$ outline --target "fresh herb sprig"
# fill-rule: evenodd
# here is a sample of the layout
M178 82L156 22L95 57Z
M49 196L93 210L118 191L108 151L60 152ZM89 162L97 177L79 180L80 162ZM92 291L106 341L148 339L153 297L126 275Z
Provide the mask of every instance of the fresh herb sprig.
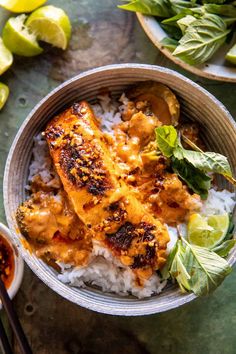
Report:
M226 157L218 153L212 152L203 152L195 145L190 142L191 145L194 146L197 151L184 149L180 141L177 131L173 126L168 125L164 125L155 129L157 145L158 149L161 151L163 155L171 159L171 165L175 173L179 175L180 178L184 180L187 185L196 193L200 195L202 199L206 199L211 185L211 176L207 173L216 173L222 175L235 185L236 181L233 177L230 165Z
M230 273L232 269L225 259L216 253L205 248L189 244L185 238L180 236L174 247L169 255L167 262L161 273L162 273L163 278L167 279L170 277L177 281L182 292L193 291L198 296L207 295L218 287L224 279Z

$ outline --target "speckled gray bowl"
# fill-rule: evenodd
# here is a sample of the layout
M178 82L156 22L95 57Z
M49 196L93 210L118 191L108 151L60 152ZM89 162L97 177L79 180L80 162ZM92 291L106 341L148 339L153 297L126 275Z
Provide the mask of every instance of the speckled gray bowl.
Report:
M24 187L26 183L34 136L43 130L48 120L73 102L83 99L93 102L101 89L108 88L114 95L119 95L129 86L139 81L152 80L161 82L169 86L177 95L181 103L182 112L190 118L200 123L206 142L212 150L220 152L227 155L235 171L236 155L236 125L229 113L221 103L205 90L193 82L171 70L155 66L135 64L123 64L97 68L81 74L67 81L54 90L36 106L23 123L13 143L7 160L4 179L4 201L7 220L13 236L14 241L23 257L29 266L40 279L52 289L67 299L81 306L98 312L116 315L135 316L162 312L182 305L194 299L194 294L181 294L177 287L173 287L166 290L160 295L141 300L130 297L122 297L115 295L102 293L101 291L89 287L82 289L66 286L58 280L55 271L25 249L22 245L16 223L15 214L18 205L25 200L25 192ZM228 260L232 265L236 258L236 248L231 253Z

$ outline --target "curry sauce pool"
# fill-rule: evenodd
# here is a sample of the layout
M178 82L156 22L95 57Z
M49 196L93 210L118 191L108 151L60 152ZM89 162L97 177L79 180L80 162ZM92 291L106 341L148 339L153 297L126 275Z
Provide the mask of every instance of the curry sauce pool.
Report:
M161 291L167 282L159 276L167 260L169 246L177 236L177 225L187 223L190 215L201 211L204 205L211 203L209 199L205 202L171 169L171 160L158 150L154 130L168 123L184 130L195 142L200 140L198 128L192 124L186 126L181 122L179 102L172 91L166 86L156 83L144 83L121 96L122 103L102 95L99 104L91 106L86 102L79 102L49 122L43 135L36 137L29 177L30 198L18 208L17 215L19 226L38 256L49 262L61 267L59 278L63 281L76 286L88 284L101 287L103 291L115 292L123 295L130 294L140 297L150 296ZM229 212L233 206L233 195L229 192L228 196L221 206ZM214 195L218 197L221 192L213 191Z

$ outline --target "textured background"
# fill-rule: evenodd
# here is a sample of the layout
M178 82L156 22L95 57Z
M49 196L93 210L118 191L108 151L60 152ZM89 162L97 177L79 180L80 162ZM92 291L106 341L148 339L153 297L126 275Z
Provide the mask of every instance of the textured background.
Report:
M30 270L26 268L22 287L14 301L20 318L31 344L34 353L39 354L164 354L236 354L236 304L235 300L236 290L236 272L232 273L215 293L207 298L199 299L183 307L162 314L136 318L122 318L102 315L86 310L68 302L53 292L34 276ZM4 166L9 148L17 130L34 105L53 88L63 81L87 69L97 66L115 63L133 62L155 64L175 69L202 85L224 103L234 117L236 114L235 85L205 80L189 74L174 65L160 54L143 32L134 14L125 12L116 8L117 0L48 0L49 3L62 7L69 13L73 26L73 34L69 49L63 53L59 50L45 47L45 53L38 58L15 58L14 66L0 79L10 86L11 95L4 109L0 113L0 184L2 185ZM0 196L0 219L4 222L4 213L1 187ZM0 9L0 28L9 14ZM15 353L20 353L15 342Z

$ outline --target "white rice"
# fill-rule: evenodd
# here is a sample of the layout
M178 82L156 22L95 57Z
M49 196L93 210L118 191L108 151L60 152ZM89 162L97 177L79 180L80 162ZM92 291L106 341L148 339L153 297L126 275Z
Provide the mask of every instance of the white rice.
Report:
M147 280L144 287L137 287L135 283L135 276L131 269L122 265L117 259L113 257L109 251L95 243L93 246L93 251L89 265L84 267L73 267L67 264L58 263L62 270L62 274L58 275L59 280L72 286L82 287L86 287L86 283L101 288L103 292L113 292L123 296L129 295L131 294L139 298L149 297L154 294L160 293L166 285L166 281L161 281L159 277L155 274Z
M143 287L136 286L134 273L129 268L122 265L116 258L112 256L108 249L103 248L96 241L93 246L93 250L90 262L87 266L81 267L74 267L69 264L58 263L61 268L61 274L58 275L58 279L64 283L78 287L84 287L88 285L99 287L105 292L112 292L123 296L131 294L139 298L149 297L154 294L160 293L166 285L166 281L161 281L160 277L156 274L146 281ZM29 185L25 187L30 190L30 184L35 176L40 175L41 179L47 184L56 188L59 186L59 178L54 169L49 153L46 142L42 134L40 134L34 138L33 157L29 169L29 175L28 179ZM96 115L101 121L102 129L112 135L112 127L121 121L121 114L126 108L128 100L124 94L120 98L121 105L116 101L111 99L108 95L98 96L99 103L92 106ZM235 204L234 194L226 190L218 191L211 189L207 200L203 202L201 213L205 215L228 213L232 212ZM167 252L170 252L177 240L177 228L168 226L167 225L170 237L170 242L168 243ZM186 224L181 224L181 234L186 235Z
M59 177L54 169L53 163L49 153L48 146L46 140L41 133L34 137L34 144L32 152L33 156L29 168L28 184L26 187L27 190L30 190L30 184L35 176L40 176L43 182L49 186L56 188L60 187L60 181Z
M209 190L209 194L207 199L203 204L201 211L202 214L207 215L215 215L219 214L230 213L232 212L235 205L235 194L230 192L227 190L218 191L213 188Z
M168 229L168 231L170 239L169 243L167 245L167 254L168 252L168 255L174 246L178 238L178 235L176 227L172 227L167 225L166 226Z
M112 131L113 126L121 122L121 114L119 110L119 103L115 100L111 99L111 98L107 93L106 95L102 95L97 97L99 99L99 103L97 104L92 105L92 107L97 118L100 119L101 123L101 127L103 131L112 134L113 130Z

